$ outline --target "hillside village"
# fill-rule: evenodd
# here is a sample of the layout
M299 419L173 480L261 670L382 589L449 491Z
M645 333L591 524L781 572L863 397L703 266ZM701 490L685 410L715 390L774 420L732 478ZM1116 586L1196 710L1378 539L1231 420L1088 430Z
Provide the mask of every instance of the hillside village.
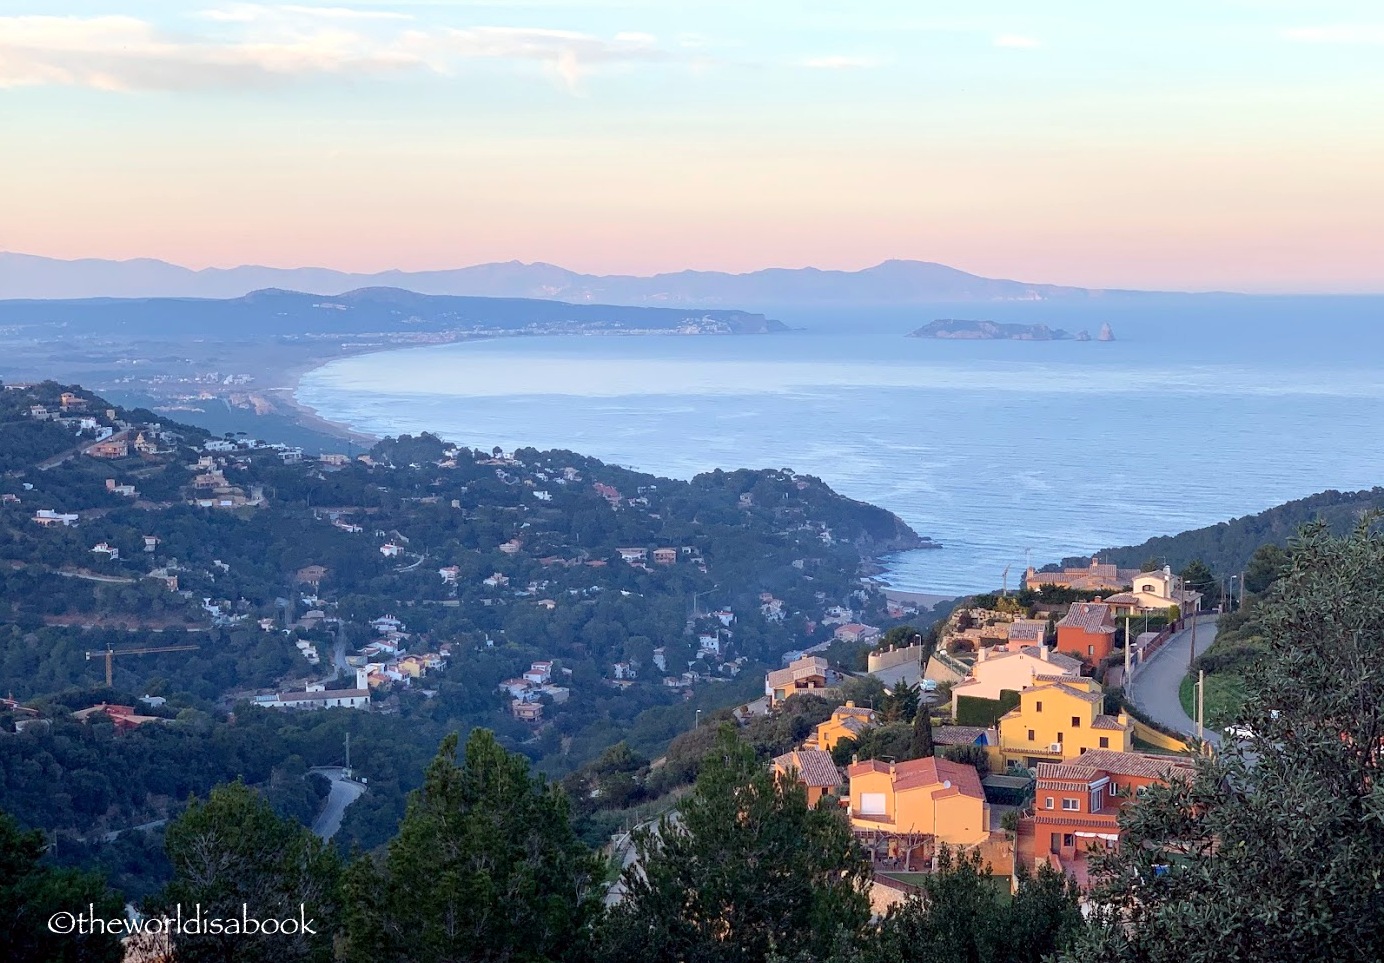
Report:
M805 803L819 833L844 833L881 926L960 873L976 872L1019 903L1036 886L1097 913L1106 867L1151 843L1139 814L1202 779L1217 742L1199 743L1140 714L1127 691L1206 608L1226 601L1163 564L1121 569L1097 559L1066 569L1029 570L1019 588L963 599L940 617L869 580L871 557L925 542L889 513L839 497L815 479L784 470L709 473L686 483L642 475L566 452L469 450L427 435L386 440L365 453L314 455L236 435L215 437L144 411L125 411L73 386L41 384L0 391L0 577L8 623L0 631L0 663L16 687L0 706L0 769L8 809L51 839L54 854L73 865L125 866L118 878L141 894L163 879L149 831L178 816L186 797L241 779L283 818L315 827L340 785L355 787L323 838L378 854L401 824L431 748L458 730L561 780L574 847L598 847L626 872L603 887L606 925L638 900L652 826L671 833L695 797L706 803L718 767L738 751L754 764L738 776ZM1196 791L1219 802L1224 781ZM1054 947L1052 930L1034 948Z
M801 744L772 760L776 772L801 782L810 802L825 798L839 806L876 864L878 898L889 904L903 899L908 872L925 871L943 845L976 852L1000 875L1045 864L1089 885L1089 849L1114 850L1121 839L1120 815L1151 787L1191 773L1188 742L1133 716L1121 696L1123 683L1199 610L1202 598L1165 569L1118 571L1093 559L1089 568L1028 573L1022 590L964 601L928 635L871 650L864 674L846 672L819 655L806 654L765 675L765 699L773 711L783 712L793 699L814 698L825 716ZM881 709L852 701L869 691ZM930 732L920 745L916 737L920 724ZM1147 621L1157 629L1133 632Z

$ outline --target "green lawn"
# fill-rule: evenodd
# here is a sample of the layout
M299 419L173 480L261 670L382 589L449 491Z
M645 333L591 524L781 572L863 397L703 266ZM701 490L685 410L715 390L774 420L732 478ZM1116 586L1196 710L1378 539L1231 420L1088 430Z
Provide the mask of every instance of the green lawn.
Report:
M1204 698L1205 720L1207 728L1219 730L1230 724L1246 699L1244 678L1237 674L1224 673L1207 675L1205 679L1205 694ZM1180 701L1185 712L1195 720L1196 714L1196 674L1189 674L1182 681L1179 691Z

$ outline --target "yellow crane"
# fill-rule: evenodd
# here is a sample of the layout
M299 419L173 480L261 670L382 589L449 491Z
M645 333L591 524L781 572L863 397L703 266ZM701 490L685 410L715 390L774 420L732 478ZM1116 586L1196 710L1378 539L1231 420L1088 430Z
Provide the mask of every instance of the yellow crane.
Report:
M85 651L86 661L96 658L104 658L105 666L105 681L108 688L112 686L113 659L117 656L137 655L198 650L198 645L187 644L181 645L150 647L138 647L117 650L109 646L103 651Z

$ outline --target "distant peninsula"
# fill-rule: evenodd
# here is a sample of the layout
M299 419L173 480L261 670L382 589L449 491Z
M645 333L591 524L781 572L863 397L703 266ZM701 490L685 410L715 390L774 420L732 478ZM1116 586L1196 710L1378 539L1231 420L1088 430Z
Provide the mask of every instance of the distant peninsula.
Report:
M1064 340L1087 341L1093 340L1088 332L1083 330L1073 334L1059 328L1055 329L1043 324L1002 323L986 320L948 319L937 319L909 333L906 337L955 340L994 340L1045 341ZM1109 323L1103 324L1094 340L1106 342L1115 340Z

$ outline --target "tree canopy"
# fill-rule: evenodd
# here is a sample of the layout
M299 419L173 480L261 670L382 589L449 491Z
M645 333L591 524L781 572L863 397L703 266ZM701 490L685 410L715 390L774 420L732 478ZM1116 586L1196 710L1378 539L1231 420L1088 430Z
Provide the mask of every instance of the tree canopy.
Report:
M1381 750L1384 740L1384 538L1363 525L1345 539L1335 539L1323 523L1308 527L1291 548L1291 567L1266 595L1258 619L1268 654L1247 671L1248 698L1237 722L1255 734L1250 741L1227 740L1220 754L1198 758L1194 778L1152 790L1127 818L1121 851L1099 860L1098 923L1065 959L1127 963L1226 960L1377 960L1384 941L1384 783L1381 779Z

